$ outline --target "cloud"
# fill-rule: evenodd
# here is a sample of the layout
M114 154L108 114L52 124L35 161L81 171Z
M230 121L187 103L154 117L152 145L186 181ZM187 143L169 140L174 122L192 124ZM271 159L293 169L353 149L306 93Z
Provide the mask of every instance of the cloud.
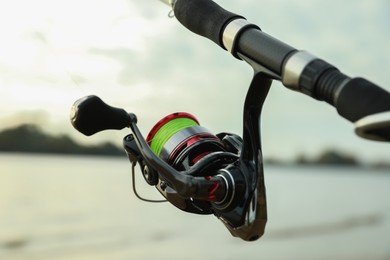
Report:
M12 89L35 91L36 95L46 94L46 100L35 96L29 107L51 107L51 113L66 114L74 98L87 94L98 94L109 103L123 107L138 115L141 128L146 131L158 120L166 114L177 111L187 111L195 114L203 125L215 132L229 131L241 134L243 104L252 73L250 66L236 59L209 40L189 32L174 19L168 18L169 7L157 1L74 1L61 2L39 0L29 4L29 12L25 11L23 19L2 15L0 26L6 33L2 39L3 47L0 51L0 76L2 103L6 104L8 99L12 98ZM364 76L390 90L387 69L390 65L389 2L385 0L372 1L358 0L337 1L299 0L295 1L265 0L260 2L256 0L217 0L219 4L229 10L243 15L251 22L258 24L265 32L298 49L305 49L335 65L350 76ZM297 149L312 152L332 143L368 152L389 153L388 149L363 142L352 134L352 125L339 118L333 107L284 88L280 83L275 82L265 103L263 115L263 143L268 153L279 155L293 155ZM17 11L21 1L16 1L0 10L3 15L6 9ZM8 29L9 21L13 22L12 30Z
M7 128L18 126L22 124L34 124L42 126L42 125L46 125L48 124L50 120L50 116L49 115L46 111L42 110L29 110L31 111L26 111L18 112L14 114L4 115L0 117L0 122L1 128L0 130Z

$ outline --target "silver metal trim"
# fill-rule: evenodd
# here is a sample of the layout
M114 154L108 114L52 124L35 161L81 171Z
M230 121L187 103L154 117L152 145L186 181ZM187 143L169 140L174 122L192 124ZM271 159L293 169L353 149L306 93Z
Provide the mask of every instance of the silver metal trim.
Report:
M355 133L359 136L366 139L380 141L390 141L390 140L386 138L379 135L377 135L372 131L378 130L382 128L390 128L390 111L386 111L388 112L383 112L367 116L355 122Z
M230 190L229 189L229 184L227 180L224 175L218 174L220 175L216 175L220 177L225 181L226 185L226 191ZM212 202L215 204L219 205L223 203L227 198L228 197L228 193L227 191L223 199L222 200L217 202L218 201Z
M181 130L176 133L167 140L162 149L160 153L160 158L166 161L168 161L169 157L171 154L180 143L189 138L196 135L203 134L208 134L212 135L210 131L202 126L197 125L189 127L188 127Z
M224 47L231 53L233 54L235 39L240 30L244 27L251 24L246 20L241 18L232 21L226 26L223 35L222 39Z
M235 184L234 179L230 172L225 169L221 169L220 171L222 171L226 173L230 178L232 183L232 194L230 200L226 205L226 206L220 208L218 207L219 210L223 210L227 208L232 202L234 198L235 192ZM216 176L219 176L225 180L227 188L226 191L230 190L229 189L229 187L227 179L223 175L219 174ZM226 195L222 201L218 202L213 202L215 203L213 204L220 205L224 203L228 195L228 192L226 192Z
M299 83L300 77L305 68L309 63L318 58L305 51L298 51L291 55L286 62L283 68L282 75L282 83L287 87L294 90L299 90Z

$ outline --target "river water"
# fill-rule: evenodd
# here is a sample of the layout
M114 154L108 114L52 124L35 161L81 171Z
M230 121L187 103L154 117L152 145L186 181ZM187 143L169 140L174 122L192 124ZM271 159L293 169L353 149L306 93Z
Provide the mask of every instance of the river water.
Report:
M91 260L100 259L187 259L301 259L390 259L390 170L375 170L360 168L336 167L287 167L265 166L268 207L268 222L265 235L255 242L245 242L231 236L225 227L213 216L192 215L181 211L166 203L153 204L140 201L132 194L130 165L126 157L118 158L78 156L51 156L20 154L0 154L0 259L32 259L36 260L69 259ZM151 187L145 187L139 178L139 191L153 198L159 198L159 194Z

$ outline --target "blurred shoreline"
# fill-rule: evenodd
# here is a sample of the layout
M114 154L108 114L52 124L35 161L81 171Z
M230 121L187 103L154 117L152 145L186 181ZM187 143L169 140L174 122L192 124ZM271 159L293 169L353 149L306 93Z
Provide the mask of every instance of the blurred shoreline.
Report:
M67 135L61 135L55 136L45 133L39 126L32 124L25 124L0 131L0 153L20 153L78 155L113 156L125 156L124 150L113 143L107 142L92 146L81 145ZM272 158L264 157L264 164L283 166L290 166L294 165L302 167L309 166L334 166L357 167L381 169L390 169L390 161L380 161L369 163L363 163L353 156L349 154L341 152L336 149L331 148L321 152L317 157L311 158L303 154L299 154L291 161L283 161L276 158Z

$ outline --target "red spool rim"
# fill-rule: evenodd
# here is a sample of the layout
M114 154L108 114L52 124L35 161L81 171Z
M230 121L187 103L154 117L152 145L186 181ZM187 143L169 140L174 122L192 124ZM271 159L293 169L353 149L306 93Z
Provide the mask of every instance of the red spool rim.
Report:
M186 112L175 112L177 113L173 113L166 116L157 122L150 131L148 135L147 136L146 141L149 145L155 135L160 129L163 126L170 121L171 121L178 118L187 118L193 120L199 125L199 123L198 121L193 115Z

